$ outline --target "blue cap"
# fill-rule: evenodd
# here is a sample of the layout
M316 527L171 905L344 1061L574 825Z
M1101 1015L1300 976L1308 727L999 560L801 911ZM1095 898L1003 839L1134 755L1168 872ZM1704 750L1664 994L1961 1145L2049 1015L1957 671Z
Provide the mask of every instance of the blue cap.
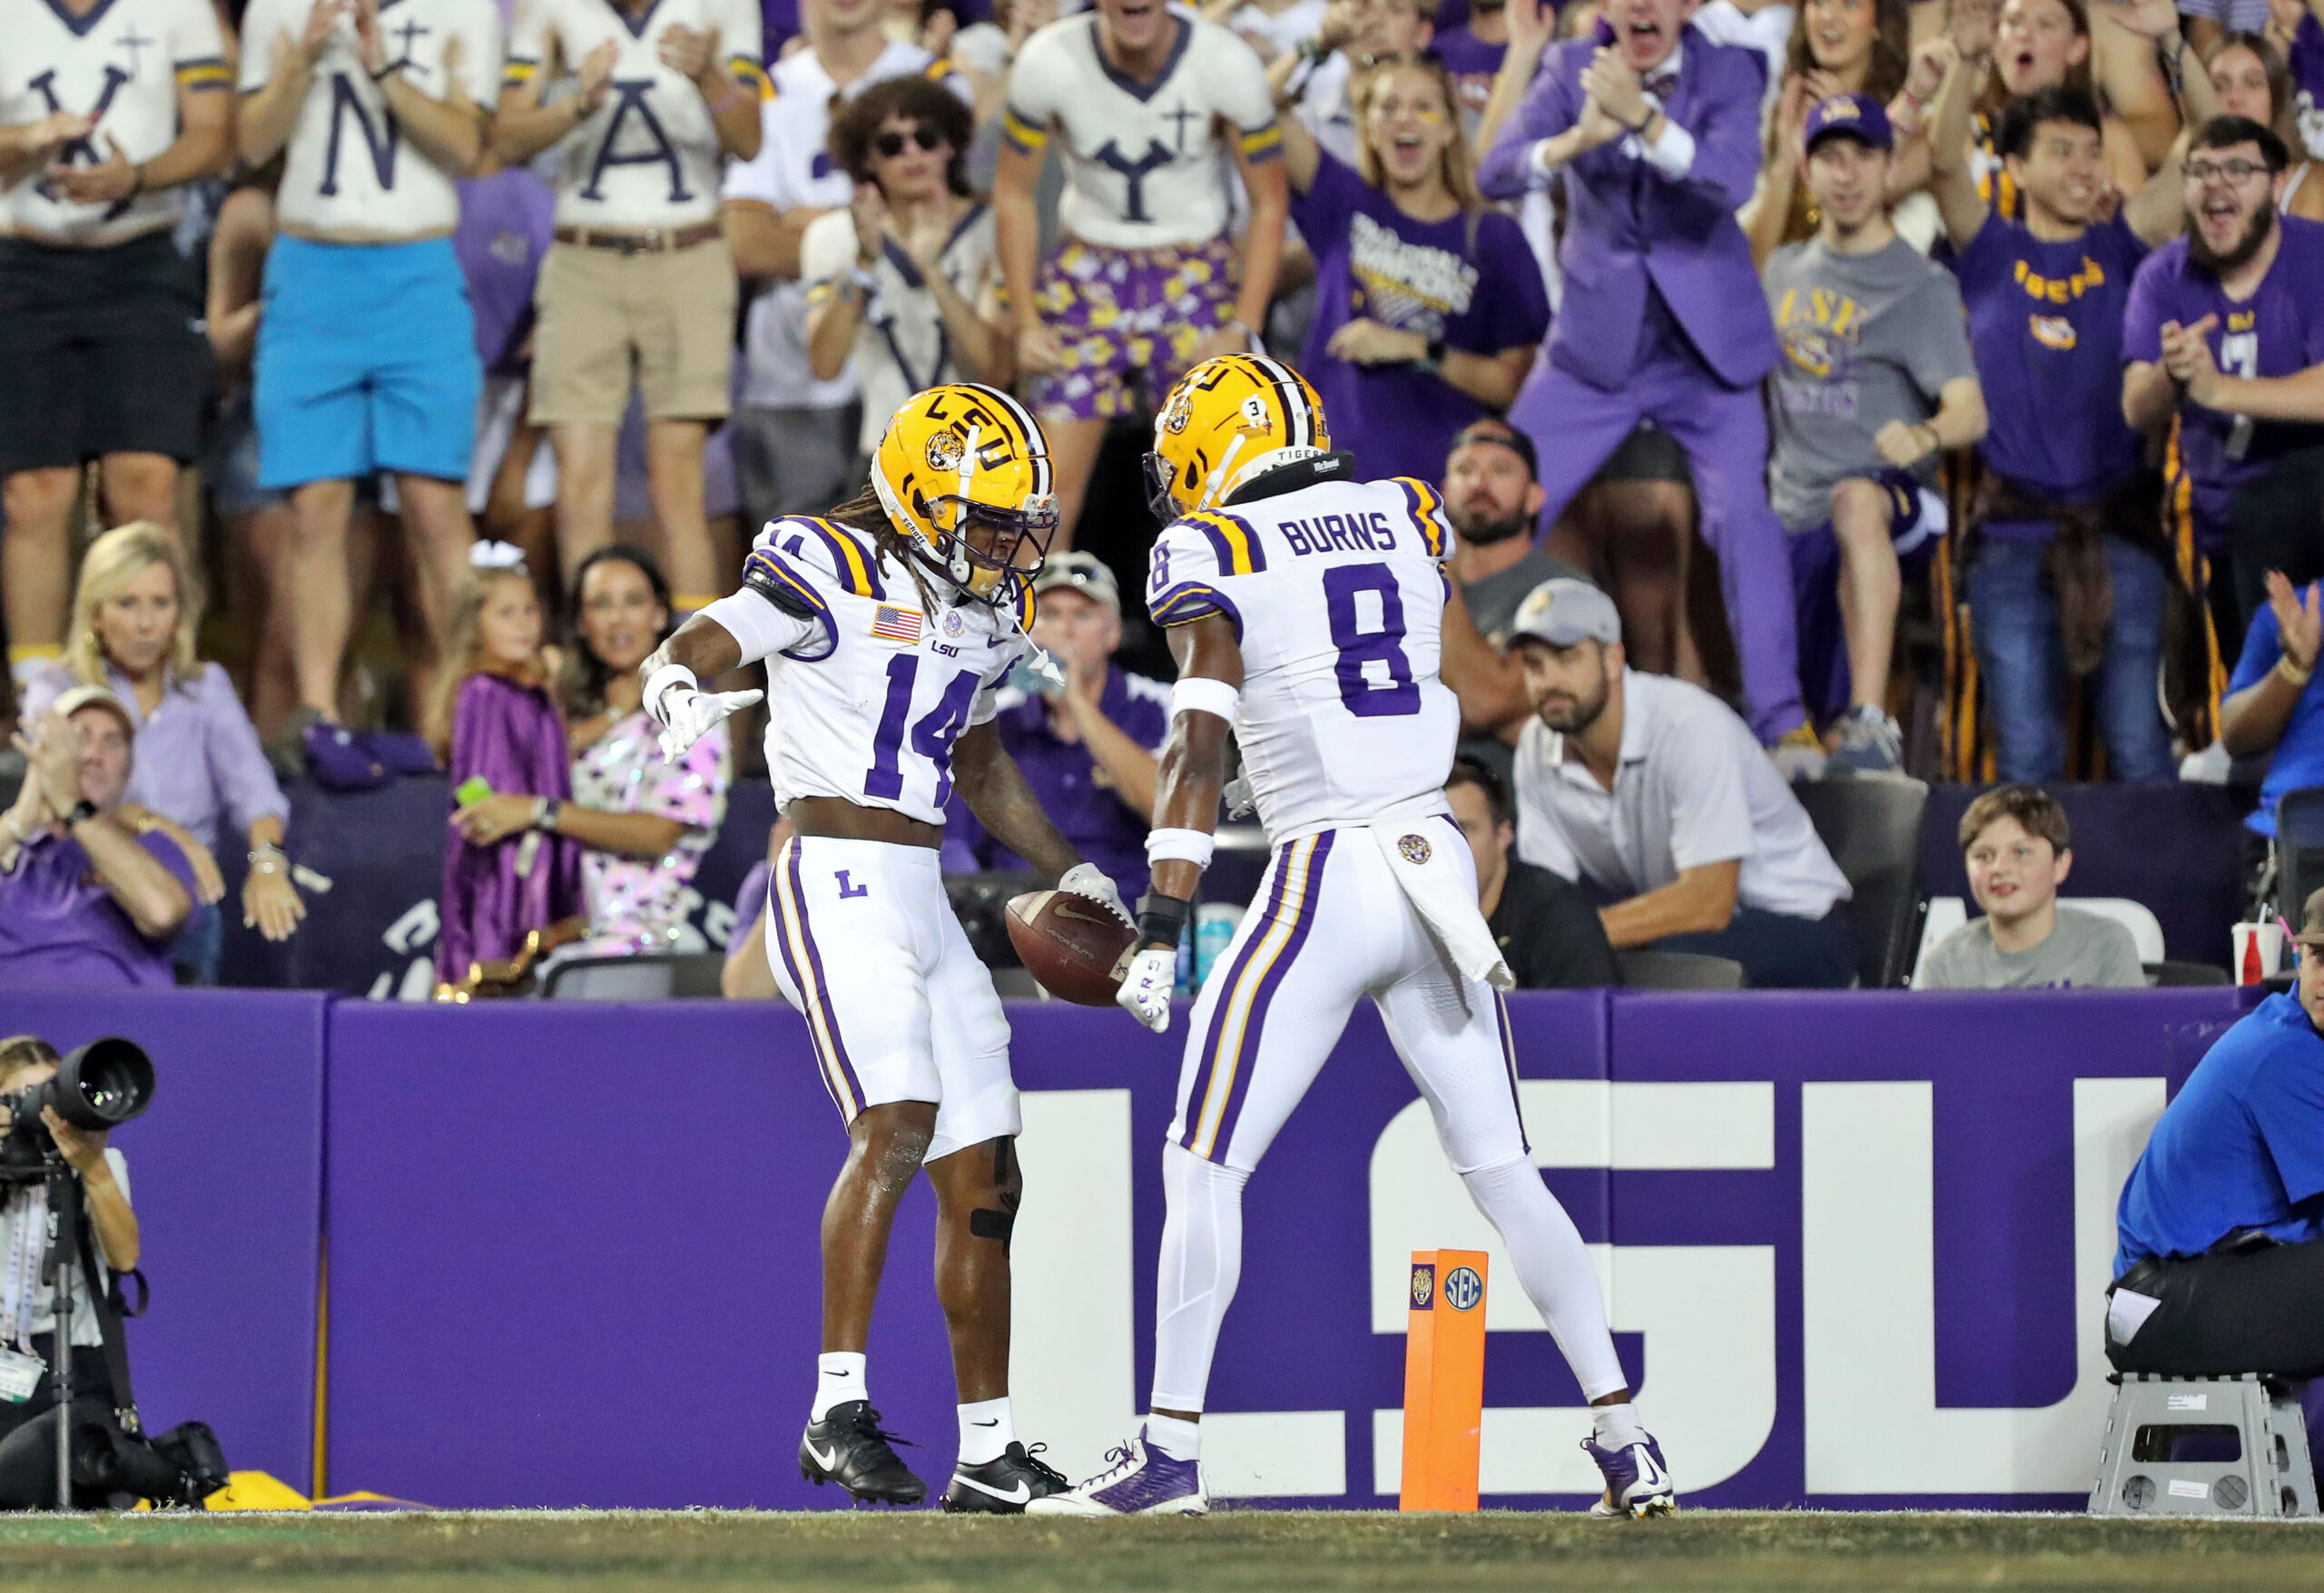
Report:
M1809 114L1805 128L1805 147L1811 152L1827 136L1848 136L1872 149L1886 152L1894 148L1893 130L1885 108L1876 98L1860 93L1836 94L1817 103Z

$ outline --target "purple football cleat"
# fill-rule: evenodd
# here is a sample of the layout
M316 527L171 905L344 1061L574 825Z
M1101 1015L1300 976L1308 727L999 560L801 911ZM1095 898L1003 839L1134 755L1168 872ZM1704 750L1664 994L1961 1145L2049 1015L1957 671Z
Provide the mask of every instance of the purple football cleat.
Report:
M1650 1436L1640 1441L1609 1450L1586 1438L1581 1444L1600 1468L1608 1484L1605 1495L1590 1508L1589 1516L1599 1519L1623 1519L1673 1515L1678 1509L1675 1485L1657 1443Z
M1026 1507L1027 1514L1067 1514L1090 1516L1145 1514L1205 1515L1208 1508L1197 1461L1175 1460L1148 1444L1141 1435L1108 1452L1112 1467L1069 1490L1032 1500Z

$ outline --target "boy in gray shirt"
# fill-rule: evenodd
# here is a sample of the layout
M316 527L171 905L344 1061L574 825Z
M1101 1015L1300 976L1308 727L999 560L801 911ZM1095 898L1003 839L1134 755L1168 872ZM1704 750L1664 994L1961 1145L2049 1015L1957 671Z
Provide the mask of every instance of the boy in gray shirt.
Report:
M2145 977L2129 930L2114 920L2057 903L2056 892L2071 868L2070 831L2064 813L2053 799L2037 787L2014 784L1995 788L1976 799L1964 815L1958 832L1973 896L1986 915L1957 929L1930 953L1921 970L1916 988L1955 989L2144 988Z
M1763 281L1784 353L1770 377L1773 418L1771 501L1790 536L1804 704L1823 722L1838 721L1834 762L1860 773L1898 772L1902 734L1885 708L1901 579L1899 555L1918 555L1945 530L1944 502L1930 487L1941 453L1973 444L1984 435L1985 413L1955 279L1897 238L1884 199L1894 140L1884 107L1867 94L1837 94L1817 104L1806 123L1806 180L1822 214L1817 237L1778 251L1767 264Z

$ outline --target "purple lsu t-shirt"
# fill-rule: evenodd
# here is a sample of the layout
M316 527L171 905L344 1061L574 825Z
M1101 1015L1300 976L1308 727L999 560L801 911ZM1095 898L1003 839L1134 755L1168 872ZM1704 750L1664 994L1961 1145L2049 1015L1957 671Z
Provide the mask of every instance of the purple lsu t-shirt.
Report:
M2287 377L2324 362L2324 224L2283 216L2278 256L2249 300L2239 303L2226 299L2214 274L2192 263L2183 234L2155 251L2137 271L2125 320L2122 357L2125 362L2161 362L2161 327L2167 321L2189 326L2211 314L2219 320L2209 339L2214 359L2225 375L2262 379ZM2190 404L2181 407L2181 448L2191 485L2197 533L2207 551L2223 543L2233 489L2261 476L2284 453L2324 443L2324 426L2250 421Z
M1144 851L1148 824L1108 786L1098 782L1095 760L1084 742L1065 742L1052 730L1044 700L1031 693L1000 706L996 720L1002 744L1023 773L1044 811L1081 856L1112 879L1126 900L1134 901L1146 891L1149 872ZM1099 712L1138 745L1158 754L1169 730L1168 686L1112 667L1099 697ZM942 865L946 872L1028 869L1031 866L985 831L956 792L948 809Z
M1358 316L1444 341L1448 348L1487 356L1541 342L1551 316L1539 267L1516 221L1494 210L1430 223L1414 220L1327 152L1319 151L1317 172L1306 192L1293 196L1292 215L1316 261L1319 297L1301 366L1323 400L1334 447L1354 453L1360 479L1403 476L1431 481L1441 478L1453 437L1488 411L1442 378L1403 364L1358 366L1324 353L1334 333Z
M98 881L89 855L76 840L46 831L25 841L13 871L0 877L0 985L78 987L172 986L171 940L148 940ZM192 898L195 888L192 866L178 845L160 831L139 834L139 842L175 877Z
M1436 35L1433 47L1452 78L1462 110L1472 131L1476 120L1482 114L1507 51L1507 44L1490 44L1481 40L1465 25Z
M2124 310L2147 247L2119 217L2091 227L2072 241L2046 242L1994 211L1954 263L1969 320L1972 350L1991 421L1977 451L1991 469L2024 488L2068 505L2094 504L2137 468L2141 441L2122 418L2120 398Z

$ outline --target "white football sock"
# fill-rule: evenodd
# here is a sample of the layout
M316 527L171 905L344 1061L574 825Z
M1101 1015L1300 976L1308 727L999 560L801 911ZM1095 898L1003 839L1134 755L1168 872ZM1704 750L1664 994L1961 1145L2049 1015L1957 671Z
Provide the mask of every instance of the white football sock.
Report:
M1630 1401L1625 1401L1619 1403L1592 1408L1593 1435L1600 1448L1618 1450L1628 1445L1648 1441L1648 1435L1639 1421L1634 1406Z
M1167 1203L1157 1281L1156 1371L1149 1409L1201 1411L1221 1323L1238 1283L1242 1232L1241 1197L1248 1175L1206 1160L1173 1143L1164 1147L1163 1166Z
M958 1463L964 1466L978 1465L998 1459L1016 1439L1009 1397L1005 1395L995 1399L959 1405L960 1443Z
M1192 1462L1199 1458L1200 1438L1200 1422L1156 1413L1145 1418L1144 1437L1147 1446L1174 1460Z
M1593 1400L1625 1388L1629 1381L1618 1360L1607 1323L1598 1276L1571 1219L1548 1189L1529 1158L1471 1171L1462 1176L1475 1204L1495 1227L1525 1293L1542 1318L1581 1383L1585 1398Z
M811 1416L812 1421L822 1421L834 1406L855 1400L868 1400L866 1354L860 1352L832 1352L818 1355L818 1376Z

